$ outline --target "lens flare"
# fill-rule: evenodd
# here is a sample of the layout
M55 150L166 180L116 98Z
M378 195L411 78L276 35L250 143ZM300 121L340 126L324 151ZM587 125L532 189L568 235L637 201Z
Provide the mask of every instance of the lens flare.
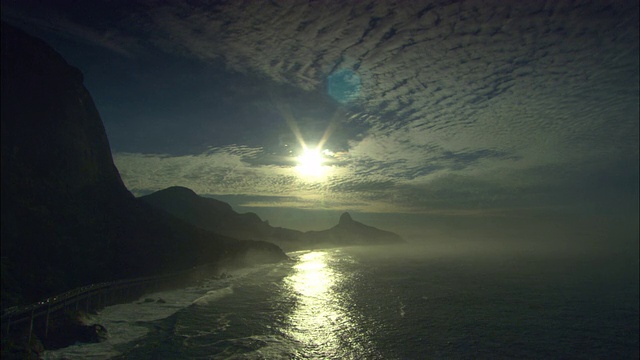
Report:
M277 107L303 150L302 154L296 158L297 165L295 168L300 177L307 181L316 182L326 180L334 171L333 167L324 164L335 155L327 149L320 151L329 139L332 133L338 125L340 117L344 116L344 111L340 109L336 110L319 142L315 148L309 148L303 137L296 121L288 104L283 102L278 102L274 101Z

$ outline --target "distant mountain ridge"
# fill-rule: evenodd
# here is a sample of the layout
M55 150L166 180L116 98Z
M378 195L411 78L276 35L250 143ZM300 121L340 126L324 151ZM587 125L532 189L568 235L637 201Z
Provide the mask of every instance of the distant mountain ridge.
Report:
M312 243L332 243L348 245L377 245L399 243L405 242L400 236L392 232L379 229L353 220L349 213L345 211L341 216L337 225L327 230L319 231L312 231L305 233L306 240Z
M251 212L242 214L237 212L227 203L212 198L208 198L197 195L194 191L184 187L175 186L138 198L141 200L159 208L183 220L201 228L227 236L243 239L258 240L272 242L287 251L325 247L356 245L398 244L405 242L399 235L354 221L349 213L342 214L337 225L327 230L302 232L297 230L270 226L267 220L263 221L257 214Z
M263 222L255 213L240 214L234 211L230 204L211 198L200 197L189 188L175 186L138 198L169 213L204 229L211 230L215 229L217 233L242 239L262 238L271 236L274 230L267 222Z

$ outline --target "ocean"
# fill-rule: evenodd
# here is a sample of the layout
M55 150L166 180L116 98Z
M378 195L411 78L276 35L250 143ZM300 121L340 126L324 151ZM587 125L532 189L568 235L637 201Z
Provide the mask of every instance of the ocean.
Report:
M538 251L501 252L406 246L392 247L353 247L288 253L292 261L233 270L227 279L204 279L196 286L146 295L138 301L107 307L87 321L103 324L110 332L107 341L96 344L77 344L68 348L46 353L46 359L437 359L638 359L639 310L638 255L575 254Z

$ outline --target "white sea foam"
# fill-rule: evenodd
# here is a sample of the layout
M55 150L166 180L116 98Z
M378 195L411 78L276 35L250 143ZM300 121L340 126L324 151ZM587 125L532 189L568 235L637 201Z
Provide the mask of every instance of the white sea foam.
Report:
M207 305L212 302L220 299L223 297L233 294L233 290L232 285L224 288L209 291L204 295L193 301L193 305L198 305L200 306Z
M108 338L101 343L87 344L80 343L58 350L45 352L44 358L48 360L61 359L107 359L119 355L117 347L145 336L150 331L144 324L151 321L163 319L192 304L204 292L221 282L216 280L211 280L197 287L191 287L182 289L146 294L139 299L130 303L113 305L100 310L97 315L91 315L86 319L86 323L97 323L105 326L108 332ZM217 291L213 290L206 293Z
M630 358L637 357L638 310L637 259L630 263L592 259L571 261L532 257L507 259L497 262L492 258L461 256L446 258L395 258L345 248L341 252L323 249L320 256L298 256L296 262L257 267L237 274L181 298L181 305L189 308L177 314L173 331L155 336L154 332L121 348L126 358L241 359L315 358L514 358L571 357L579 347L587 357L604 358L612 352ZM166 304L149 303L133 304L141 312L118 312L120 321L128 321L127 317L150 320L159 310L147 315L142 311L172 305L168 295ZM102 359L114 355L114 346L75 353L68 351L64 357L71 359ZM126 343L144 322L124 322Z
M87 323L97 323L103 325L108 331L108 338L101 343L87 344L80 343L62 349L45 352L44 359L48 360L65 359L71 360L78 359L108 359L122 354L116 349L124 344L137 340L148 334L149 330L145 323L166 318L191 305L204 305L213 302L233 293L233 288L230 284L252 273L258 271L262 268L258 266L232 270L227 272L228 277L224 279L214 279L204 280L197 286L174 290L146 294L139 299L130 303L120 304L107 307L99 311L98 315L92 315L87 318Z

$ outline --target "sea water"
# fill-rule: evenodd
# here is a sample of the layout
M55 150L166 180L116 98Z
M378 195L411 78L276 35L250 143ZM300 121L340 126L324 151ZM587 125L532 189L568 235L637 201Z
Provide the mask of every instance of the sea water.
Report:
M197 286L147 295L138 301L105 308L90 320L105 325L110 334L107 341L97 344L78 344L62 350L46 352L46 359L429 359L497 358L538 359L560 358L611 359L638 358L638 254L628 256L582 255L543 253L481 253L470 251L433 251L427 246L418 248L408 245L396 247L344 248L289 253L292 261L237 270L227 279L207 279ZM144 302L145 298L164 301Z

